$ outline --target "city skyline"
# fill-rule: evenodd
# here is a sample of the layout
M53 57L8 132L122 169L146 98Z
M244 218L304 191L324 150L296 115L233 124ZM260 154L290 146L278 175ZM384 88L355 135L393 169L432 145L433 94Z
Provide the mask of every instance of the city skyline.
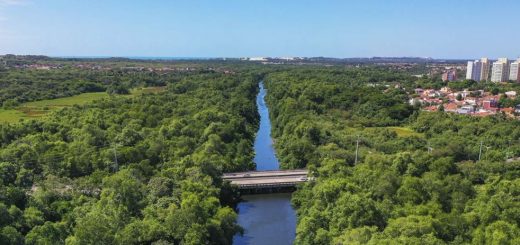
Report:
M483 58L472 61L467 61L466 75L466 79L471 80L478 81L476 82L483 81L500 82L515 81L520 82L520 58L515 60L511 60L503 57L496 60L491 60L487 58ZM451 80L446 76L442 76L444 81L444 77L446 77L446 80Z
M520 38L520 33L509 31L509 23L515 23L516 9L520 9L520 2L508 0L490 2L464 0L455 2L449 1L422 2L397 1L387 2L374 0L359 2L329 1L325 3L310 1L245 1L232 0L224 2L206 1L156 1L149 3L130 1L77 1L73 2L62 0L37 1L31 0L0 0L0 54L28 54L53 56L186 57L332 57L340 58L355 57L432 57L438 59L473 59L486 56L495 59L501 57L517 58L520 53L512 43ZM508 38L502 38L506 32Z

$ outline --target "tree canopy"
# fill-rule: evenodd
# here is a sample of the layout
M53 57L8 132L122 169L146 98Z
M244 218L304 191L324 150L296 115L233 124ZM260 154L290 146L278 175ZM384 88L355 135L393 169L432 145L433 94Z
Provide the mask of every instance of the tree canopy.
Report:
M388 85L407 78L380 74L369 69L320 69L308 68L269 73L266 78L267 100L270 107L276 149L284 168L309 168L315 180L302 185L294 195L292 201L298 216L296 244L518 244L520 219L517 214L520 203L517 197L520 161L504 161L520 154L520 122L500 116L480 118L438 112L428 113L407 105L408 96L406 90ZM479 149L482 141L483 149L479 162Z
M252 169L252 146L258 123L258 116L254 102L257 91L257 78L251 74L229 75L218 73L185 74L180 80L168 83L167 91L157 94L146 94L132 98L113 97L82 106L77 106L53 112L43 120L0 125L0 244L145 244L166 242L177 244L230 244L233 235L239 231L233 206L234 190L220 179L222 172Z

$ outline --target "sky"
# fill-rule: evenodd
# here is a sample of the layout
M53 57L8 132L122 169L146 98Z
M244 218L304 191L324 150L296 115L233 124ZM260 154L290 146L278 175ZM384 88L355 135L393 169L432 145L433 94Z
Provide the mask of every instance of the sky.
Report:
M148 1L126 0L0 0L0 54L27 54L57 56L141 56L164 57L246 57L267 56L274 57L342 57L405 56L443 58L447 59L488 57L492 58L503 57L515 58L520 56L520 32L518 17L520 10L520 0L302 0L152 0Z

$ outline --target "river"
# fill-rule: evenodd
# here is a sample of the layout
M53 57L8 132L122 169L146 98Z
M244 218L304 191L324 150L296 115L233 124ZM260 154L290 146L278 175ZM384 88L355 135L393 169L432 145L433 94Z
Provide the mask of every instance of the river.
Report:
M243 236L236 235L233 240L233 244L238 245L242 245L246 244L251 245L261 244L276 245L283 245L292 244L295 237L296 219L296 215L290 203L291 193L278 193L274 194L246 195L242 197L243 201L238 204L238 224L244 228L245 232ZM257 170L275 170L279 169L279 163L274 150L271 135L271 123L269 117L269 111L265 101L266 91L261 81L259 94L257 96L257 105L260 116L260 126L254 143L255 155L254 161L256 165Z

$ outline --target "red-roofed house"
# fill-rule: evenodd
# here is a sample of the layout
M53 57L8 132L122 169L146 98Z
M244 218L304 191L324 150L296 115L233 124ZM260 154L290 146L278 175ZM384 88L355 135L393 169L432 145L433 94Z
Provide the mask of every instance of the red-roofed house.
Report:
M504 112L507 116L514 117L514 115L515 109L511 107L506 107L508 108L501 108L500 111Z
M427 106L429 107L425 107L424 110L432 112L434 112L438 110L438 106Z
M458 105L455 103L446 103L448 104L444 104L444 110L448 112L454 112L458 109Z

